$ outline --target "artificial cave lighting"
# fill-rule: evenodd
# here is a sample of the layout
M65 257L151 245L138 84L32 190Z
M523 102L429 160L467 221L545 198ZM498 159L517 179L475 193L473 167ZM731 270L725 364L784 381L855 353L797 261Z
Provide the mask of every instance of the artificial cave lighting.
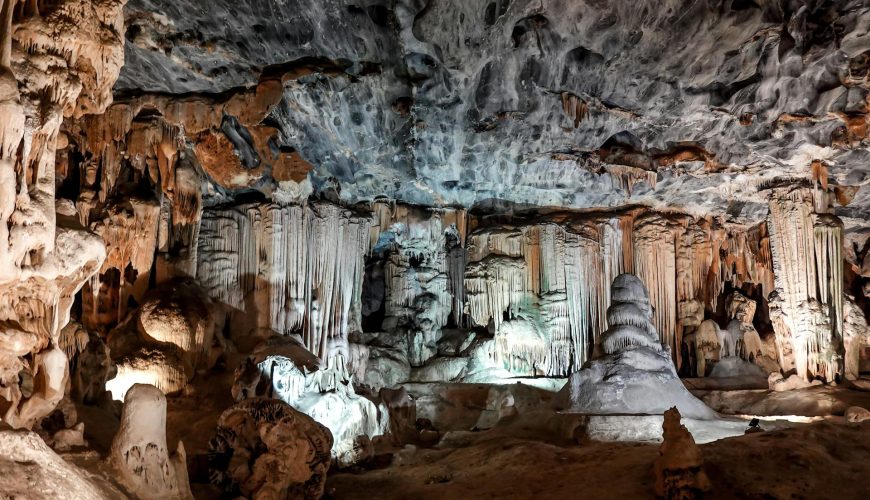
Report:
M866 1L752 0L488 0L210 0L3 0L0 18L0 424L0 497L38 499L555 498L791 498L867 498L870 407L870 5Z

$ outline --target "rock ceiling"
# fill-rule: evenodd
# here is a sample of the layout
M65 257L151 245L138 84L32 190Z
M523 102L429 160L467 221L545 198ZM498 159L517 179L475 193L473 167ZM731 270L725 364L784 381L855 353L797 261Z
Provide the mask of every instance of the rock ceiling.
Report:
M849 206L836 209L853 231L870 219L867 110L870 85L870 6L865 2L635 1L499 0L486 3L454 0L345 1L295 0L291 3L251 0L243 10L230 0L203 2L132 0L126 5L126 62L115 88L117 97L151 94L222 99L277 77L283 82L282 96L264 112L261 123L277 129L278 147L298 153L312 168L314 190L338 189L348 203L382 196L425 205L459 205L476 208L547 206L586 208L639 204L717 215L736 222L755 222L767 215L764 187L812 177L814 160Z

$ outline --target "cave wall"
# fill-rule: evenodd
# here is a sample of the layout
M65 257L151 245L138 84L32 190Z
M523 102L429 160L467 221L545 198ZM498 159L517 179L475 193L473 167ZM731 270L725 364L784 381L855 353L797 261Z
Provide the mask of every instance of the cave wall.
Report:
M29 427L53 410L64 394L67 377L67 358L61 329L67 324L76 293L101 265L107 255L101 239L78 225L71 201L55 198L56 149L64 149L64 136L59 132L62 121L104 111L112 99L112 89L123 61L123 1L72 1L48 5L3 1L2 48L0 55L0 246L0 406L3 421L15 427Z
M61 331L72 311L88 330L106 334L126 321L150 290L177 277L196 278L220 308L224 332L242 346L273 332L300 333L307 348L323 357L363 332L363 318L381 310L371 329L384 330L417 369L450 352L462 355L454 334L492 338L492 360L514 374L563 376L596 354L613 276L634 271L649 287L657 330L679 368L686 365L683 346L703 318L727 324L725 297L736 289L758 301L757 324L770 326L779 365L805 378L855 376L868 365L866 315L870 307L870 203L867 112L870 83L870 9L862 2L625 2L398 0L250 2L244 10L231 2L71 0L42 5L5 1L0 82L0 301L3 419L26 426L52 408L62 394ZM381 278L383 291L364 303L368 269Z
M301 332L309 349L321 355L362 328L364 312L382 314L370 328L398 332L412 366L423 366L439 354L444 330L457 327L489 331L495 362L523 375L565 376L593 356L606 320L608 285L619 272L635 272L649 287L657 330L682 370L685 338L697 328L698 317L726 325L725 296L735 289L762 301L777 339L779 364L806 377L834 378L843 339L843 308L831 283L844 280L843 263L864 282L865 236L861 221L865 179L860 121L867 119L850 95L864 86L860 73L861 24L834 7L816 12L843 28L833 39L798 11L700 4L707 17L679 15L680 32L671 27L678 3L634 10L590 4L580 13L575 5L492 2L485 7L446 2L346 4L328 1L298 11L290 28L282 10L261 1L239 17L220 1L207 5L204 18L182 18L182 5L133 1L127 9L127 64L115 89L118 99L104 114L64 122L66 146L56 165L62 188L74 197L79 221L104 238L108 257L82 297L82 320L87 327L107 332L121 322L150 288L176 276L196 277L224 311L224 330L243 345L272 333ZM780 227L798 222L780 214L779 185L811 186L817 202L800 219L829 222L792 235ZM659 55L664 40L674 43L703 29L705 41L719 32L728 43L704 45L705 59L684 55L679 67ZM362 302L367 270L376 270L384 293L372 304ZM816 285L813 276L791 277L798 259L827 276L829 285ZM773 98L800 85L818 109L806 109L795 96ZM814 328L811 342L792 332L826 320L832 326ZM818 299L826 309L803 314L803 299ZM217 37L212 15L229 23L224 37ZM326 40L315 24L343 33ZM210 44L227 49L218 56L204 56ZM257 44L281 50L252 53ZM828 47L840 42L836 60Z

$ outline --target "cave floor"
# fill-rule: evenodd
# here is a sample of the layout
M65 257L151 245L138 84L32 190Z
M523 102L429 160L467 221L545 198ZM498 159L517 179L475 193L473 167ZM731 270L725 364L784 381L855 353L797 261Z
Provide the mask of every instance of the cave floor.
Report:
M328 479L327 494L336 499L395 498L439 499L446 498L476 499L481 498L653 498L653 463L658 454L658 445L653 443L590 442L581 444L554 443L543 436L538 438L511 436L502 429L476 433L466 433L465 440L454 439L439 449L405 449L398 454L391 465L383 469L335 473ZM841 419L801 424L791 428L729 438L701 445L706 471L714 486L708 498L814 498L867 499L870 493L870 422L848 424Z
M653 485L652 463L658 454L658 442L600 442L561 433L545 422L554 413L546 409L554 393L523 385L502 385L433 383L408 385L417 398L418 415L431 419L442 434L437 447L381 448L383 454L365 466L329 473L326 497L337 499L372 498L651 498ZM778 393L764 390L692 391L720 413L729 414L728 425L738 430L752 416L761 417L765 432L726 438L700 445L714 489L708 498L870 498L870 423L847 423L841 413L849 406L870 407L870 391L826 386ZM193 492L198 499L218 498L219 492L208 484L202 461L219 414L232 403L229 390L233 373L227 370L196 381L188 394L168 398L167 441L171 450L182 439L187 453ZM78 407L91 452L62 454L65 458L108 480L99 458L106 455L117 426L117 416L102 408ZM485 401L508 390L519 413L501 419L489 430L477 430L479 422L493 422ZM685 421L699 443L705 440L695 421Z

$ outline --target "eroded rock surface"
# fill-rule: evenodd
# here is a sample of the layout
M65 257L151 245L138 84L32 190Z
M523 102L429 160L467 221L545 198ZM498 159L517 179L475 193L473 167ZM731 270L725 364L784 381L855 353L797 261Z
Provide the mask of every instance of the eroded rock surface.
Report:
M215 435L210 444L210 452L213 457L211 478L213 482L232 494L240 493L250 498L295 498L318 499L323 496L327 472L331 461L332 436L327 428L281 401L275 399L253 398L238 403L227 410L220 417Z

